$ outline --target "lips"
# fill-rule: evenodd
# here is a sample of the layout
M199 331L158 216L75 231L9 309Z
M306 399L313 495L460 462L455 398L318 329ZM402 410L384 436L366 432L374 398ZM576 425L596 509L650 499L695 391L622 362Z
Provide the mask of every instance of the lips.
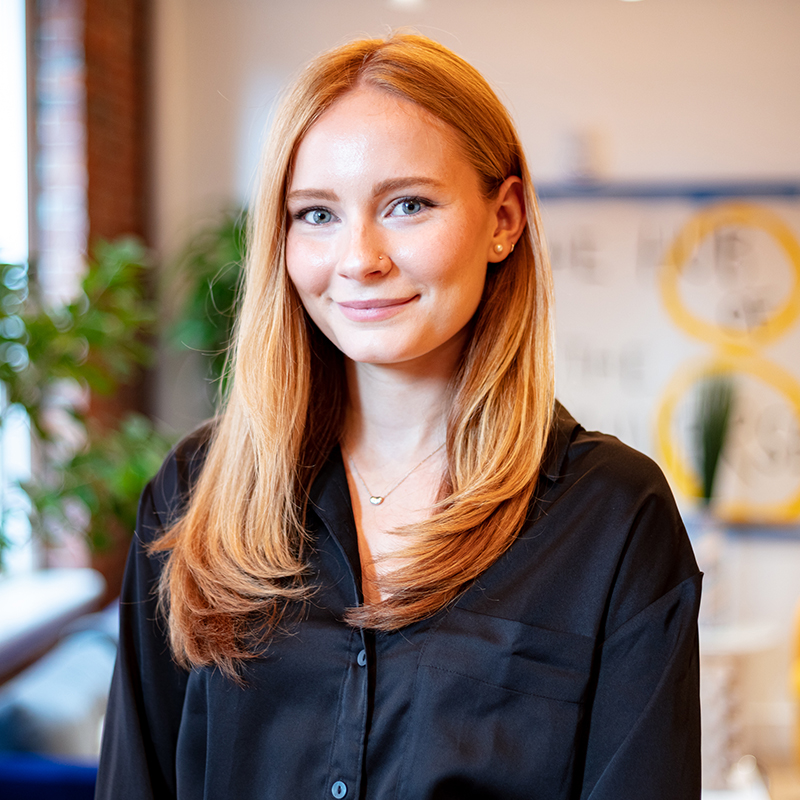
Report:
M351 321L374 321L384 319L402 311L406 307L417 299L418 295L414 295L410 297L398 298L376 298L372 299L340 301L336 303L344 316Z

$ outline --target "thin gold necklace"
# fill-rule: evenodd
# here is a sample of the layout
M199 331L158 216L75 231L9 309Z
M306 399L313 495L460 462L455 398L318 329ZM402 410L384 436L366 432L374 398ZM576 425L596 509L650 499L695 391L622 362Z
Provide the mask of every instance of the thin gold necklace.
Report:
M444 447L443 443L418 463L390 488L382 495L373 494L366 483L349 452L342 445L341 448L362 484L366 490L369 496L369 502L373 505L377 506L382 504L389 495L396 489L415 471Z

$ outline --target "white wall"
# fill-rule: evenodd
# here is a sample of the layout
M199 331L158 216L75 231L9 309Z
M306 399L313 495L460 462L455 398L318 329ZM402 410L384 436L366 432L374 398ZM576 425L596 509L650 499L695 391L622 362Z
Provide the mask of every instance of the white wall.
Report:
M155 194L153 207L158 246L169 250L187 223L222 200L247 197L264 125L277 92L294 70L317 52L358 35L379 35L390 27L410 25L448 45L477 66L508 101L521 130L536 179L549 181L563 177L570 137L577 131L595 130L603 141L609 177L625 179L800 176L800 46L800 4L795 0L644 0L635 4L618 0L423 0L415 10L395 8L387 0L155 0Z

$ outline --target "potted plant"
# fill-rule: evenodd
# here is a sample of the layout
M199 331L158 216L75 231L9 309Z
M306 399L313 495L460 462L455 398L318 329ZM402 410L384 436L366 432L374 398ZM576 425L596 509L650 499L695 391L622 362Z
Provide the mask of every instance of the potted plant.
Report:
M97 424L89 415L88 394L111 395L125 385L153 355L147 337L155 321L154 307L144 291L146 261L144 248L132 238L98 243L95 247L77 298L60 306L48 303L24 265L0 265L0 377L5 395L0 423L13 408L23 407L30 422L36 454L34 476L22 486L30 501L30 520L33 534L47 546L60 532L80 530L97 554L132 534L138 499L144 485L168 450L169 442L143 415L130 414L109 427ZM109 576L114 584L120 576Z
M118 588L127 541L134 529L138 499L147 480L155 473L173 441L158 431L147 417L132 413L110 423L100 423L90 411L87 397L116 394L154 355L151 339L156 318L155 303L145 294L146 251L135 239L127 238L95 244L78 297L63 305L48 304L25 265L0 265L0 380L5 390L5 402L0 410L0 425L12 409L23 407L29 419L37 453L34 476L22 486L29 501L29 516L33 535L46 547L65 533L83 536L113 591ZM246 212L236 209L224 212L195 233L167 273L169 284L163 295L173 300L166 340L175 349L187 348L206 354L210 381L219 382L224 372L225 354L234 322L234 307L244 259ZM0 562L7 543L0 529Z
M203 354L206 360L209 384L218 386L219 390L212 399L212 404L224 391L224 371L227 348L231 338L235 316L235 306L242 276L242 265L245 257L247 212L236 207L223 211L197 230L182 250L168 272L168 290L165 294L176 303L170 311L172 322L167 331L167 343L176 350L189 349Z
M694 449L700 481L700 507L693 538L695 553L700 567L705 573L703 597L700 615L701 624L715 624L720 622L725 608L724 586L721 574L724 543L724 530L713 509L713 503L721 460L729 437L731 417L734 399L734 388L731 376L726 373L713 373L704 377L698 386Z

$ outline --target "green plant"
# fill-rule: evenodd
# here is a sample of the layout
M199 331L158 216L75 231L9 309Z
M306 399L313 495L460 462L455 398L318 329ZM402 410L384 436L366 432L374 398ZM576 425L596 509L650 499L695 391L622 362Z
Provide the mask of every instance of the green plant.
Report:
M727 375L714 374L706 377L701 381L698 392L697 435L696 447L699 471L701 479L701 499L707 507L712 499L720 460L728 437L734 392L732 379Z
M31 500L33 529L46 540L64 531L84 535L93 550L102 550L113 544L117 531L134 532L138 500L146 483L157 471L172 441L155 430L149 419L139 414L130 414L123 419L118 428L109 431L91 423L87 427L87 444L57 465L46 478L28 482L23 487Z
M2 420L14 405L25 408L43 455L32 479L23 486L30 500L32 531L47 541L55 530L84 530L91 545L99 549L109 542L112 531L133 531L138 499L146 480L154 473L170 446L146 418L134 414L122 420L115 429L99 428L89 420L85 399L86 391L107 395L119 390L154 354L147 338L156 319L153 302L145 294L146 252L133 238L98 243L93 250L78 296L66 304L57 305L46 302L35 280L30 280L25 265L0 265L0 378L6 393ZM64 446L65 428L74 444ZM0 537L0 557L5 538Z
M101 395L113 394L153 358L150 340L156 319L155 306L144 291L147 266L146 251L134 238L95 244L78 297L62 305L49 304L24 265L0 265L0 379L6 392L0 422L11 407L24 407L44 454L33 478L22 486L30 501L30 517L33 533L46 542L60 531L83 532L92 548L101 549L112 542L119 531L133 532L138 500L146 481L155 473L171 443L142 415L128 415L112 429L98 427L89 417L84 399L87 391ZM170 270L171 283L166 294L174 304L167 340L173 347L198 350L207 356L210 377L217 382L222 376L227 346L231 336L245 246L246 212L233 209L197 231ZM7 540L0 528L0 560ZM65 426L73 445L64 446Z
M153 305L144 295L145 251L134 239L123 239L116 242L100 242L95 246L78 296L67 304L55 305L45 301L37 282L28 280L28 269L23 265L0 265L0 379L5 387L7 405L18 404L24 407L36 432L46 441L52 437L45 418L52 401L54 388L66 379L101 395L110 395L141 366L150 362L152 351L145 338L156 320ZM81 418L80 409L74 408L72 413Z
M222 379L227 349L234 325L236 300L242 275L242 266L245 257L247 214L245 210L233 209L226 211L196 232L181 252L169 272L170 285L168 295L177 298L178 307L173 310L173 322L168 331L168 342L177 349L188 348L207 355L210 380L216 383Z

